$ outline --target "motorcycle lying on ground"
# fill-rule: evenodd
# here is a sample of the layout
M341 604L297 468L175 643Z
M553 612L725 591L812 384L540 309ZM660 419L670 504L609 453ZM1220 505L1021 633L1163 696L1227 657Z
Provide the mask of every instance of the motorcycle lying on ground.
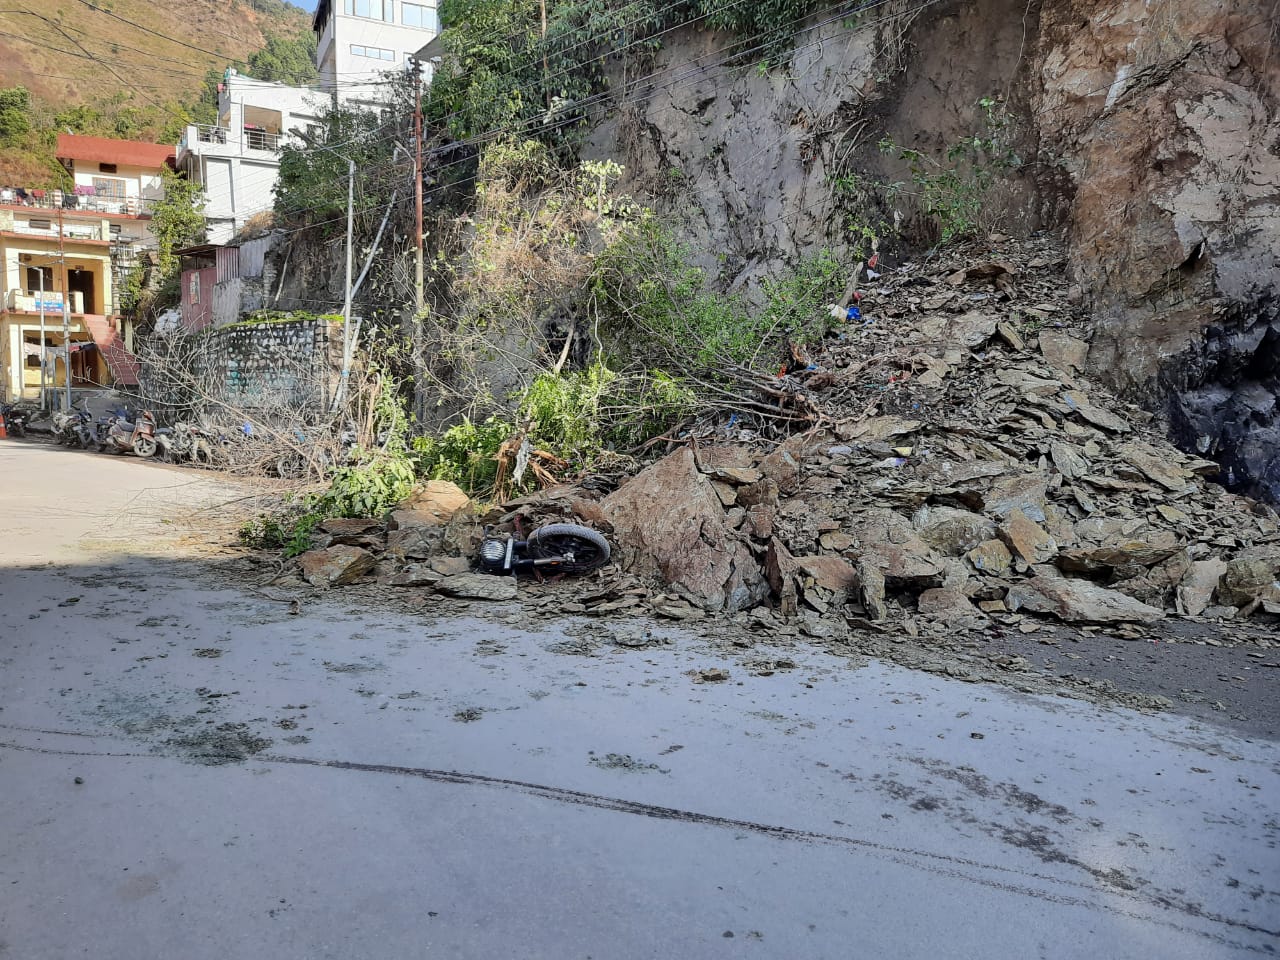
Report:
M609 560L610 548L606 539L599 533L586 527L569 523L553 523L534 529L525 540L514 536L494 536L491 526L486 526L479 553L480 567L483 572L501 575L525 572L536 572L542 574L580 574L599 568Z
M118 412L110 421L104 436L99 445L99 452L106 450L118 453L131 452L142 459L155 455L158 446L156 438L156 421L150 411L143 411L135 417L123 410Z

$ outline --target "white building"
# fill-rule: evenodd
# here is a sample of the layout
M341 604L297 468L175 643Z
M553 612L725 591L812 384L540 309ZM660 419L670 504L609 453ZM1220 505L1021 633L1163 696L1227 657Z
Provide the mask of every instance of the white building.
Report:
M385 72L405 68L418 51L439 32L436 0L319 0L313 22L313 29L317 37L317 65L322 86L343 101L376 102L379 77Z
M302 144L295 131L319 132L318 111L326 93L315 87L298 87L258 80L228 69L219 88L217 125L189 125L178 147L177 167L203 187L207 198L205 210L209 243L226 244L252 216L273 209L273 190L278 174L280 148L289 143Z

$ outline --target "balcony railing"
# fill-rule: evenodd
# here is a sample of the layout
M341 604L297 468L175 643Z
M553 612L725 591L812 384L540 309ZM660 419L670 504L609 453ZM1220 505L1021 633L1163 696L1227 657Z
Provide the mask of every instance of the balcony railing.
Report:
M62 209L71 212L89 212L133 216L150 216L157 200L132 197L121 198L102 195L79 195L58 190L25 190L25 198L14 188L0 190L0 203L51 210Z
M63 296L61 292L45 291L26 291L16 288L9 291L4 300L5 309L12 311L21 311L39 313L42 305L46 313L61 314L63 307ZM71 291L69 300L70 312L78 315L84 312L83 294L78 291Z
M67 240L84 240L101 241L113 239L114 235L95 224L74 224L68 223L63 226L62 237ZM56 221L48 227L34 227L26 223L16 221L10 226L0 227L8 232L40 238L55 240L60 236Z
M279 149L282 141L281 135L251 126L245 126L238 131L233 128L210 125L189 125L180 147L189 149L196 143L228 146L245 150L258 150L274 152Z

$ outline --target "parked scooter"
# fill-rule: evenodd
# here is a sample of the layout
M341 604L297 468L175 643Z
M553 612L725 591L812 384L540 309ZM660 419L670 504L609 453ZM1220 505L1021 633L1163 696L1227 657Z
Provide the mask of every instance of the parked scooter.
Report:
M142 458L150 457L155 454L157 447L155 418L150 411L142 411L140 415L131 418L127 411L117 411L118 415L111 420L102 443L99 447L100 452L105 449L114 452L131 452Z

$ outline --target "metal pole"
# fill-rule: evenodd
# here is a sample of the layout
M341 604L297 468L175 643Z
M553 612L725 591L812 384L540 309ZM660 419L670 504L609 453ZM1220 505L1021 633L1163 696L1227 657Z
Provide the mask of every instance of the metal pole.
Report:
M354 192L355 160L348 158L348 184L345 292L343 315L343 363L338 391L338 406L345 400L346 388L348 383L354 345L352 341L352 291Z
M44 294L44 269L42 265L37 267L40 276L39 295L40 345L40 364L41 368L40 383L40 407L42 411L46 409L46 370L47 358Z
M71 411L70 337L70 307L67 271L64 242L63 215L61 206L58 211L59 233L59 254L62 276L62 284L64 371L65 388L64 397L66 410Z
M547 25L547 21L546 0L540 0L541 16L541 37L543 49L544 86L548 109L551 105L551 92L549 86L549 69L548 56L546 47Z

